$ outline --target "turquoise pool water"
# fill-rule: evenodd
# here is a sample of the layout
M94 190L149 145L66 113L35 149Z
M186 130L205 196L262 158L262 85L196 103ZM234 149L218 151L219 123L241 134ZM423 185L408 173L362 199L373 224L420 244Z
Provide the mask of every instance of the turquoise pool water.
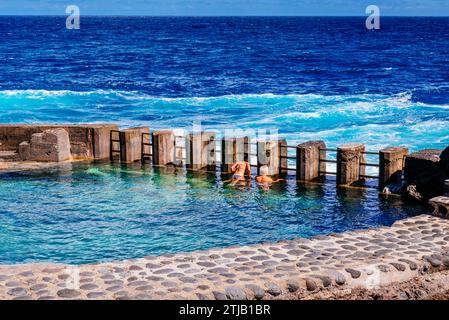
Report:
M223 185L220 175L187 173L183 171L175 173L147 167L128 167L117 165L107 165L78 163L41 171L0 174L0 264L10 264L48 261L78 264L189 251L240 244L249 244L295 238L391 224L396 220L422 213L422 207L402 203L401 199L380 197L375 188L362 190L336 189L333 180L321 185L298 184L291 179L268 191L255 185L241 189Z

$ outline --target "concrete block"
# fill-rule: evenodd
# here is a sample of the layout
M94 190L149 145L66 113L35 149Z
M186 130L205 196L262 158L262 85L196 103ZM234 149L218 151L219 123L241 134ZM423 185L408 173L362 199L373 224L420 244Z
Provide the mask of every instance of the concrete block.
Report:
M71 159L70 146L70 142L68 132L64 129L59 128L55 129L48 129L41 133L32 134L31 140L28 148L27 144L21 144L19 150L23 152L20 157L30 161L45 162L59 162L69 160Z
M173 130L161 130L159 131L154 131L153 133L152 152L152 156L153 164L159 166L163 166L169 163L175 163L175 136Z
M141 161L142 157L142 135L145 133L149 134L151 130L147 127L139 127L127 129L120 131L120 154L121 162L126 163L132 163L137 161Z
M365 155L362 153L366 150L364 144L354 143L345 144L337 148L337 185L350 185L356 181L360 180L360 175L365 175L365 167L360 165L360 164L365 162Z
M287 160L285 157L287 156L288 152L287 148L280 147L287 144L286 140L282 139L280 140L262 140L257 142L257 151L258 171L259 173L259 168L264 165L268 166L269 171L269 175L278 175L285 170L281 169L287 167Z
M309 141L298 145L296 150L297 164L296 163L297 171L297 180L311 181L323 175L326 170L326 162L320 162L320 159L326 160L326 151L320 150L326 148L326 145L324 141Z
M110 158L111 143L110 140L111 130L118 130L118 126L112 124L110 125L100 125L92 127L93 133L93 152L95 160L105 160Z
M405 157L408 153L408 149L403 147L389 147L379 151L379 187L382 191L387 184L393 183L400 182L400 178L402 173Z
M216 148L215 133L209 132L203 132L199 133L192 133L186 136L186 165L187 169L195 171L205 169L208 171L215 171L216 165L216 153L215 155Z

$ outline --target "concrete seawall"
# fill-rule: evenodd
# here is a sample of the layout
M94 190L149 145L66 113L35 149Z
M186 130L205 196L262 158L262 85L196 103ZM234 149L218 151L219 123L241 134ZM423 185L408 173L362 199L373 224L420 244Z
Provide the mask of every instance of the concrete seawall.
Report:
M110 151L110 131L119 129L117 125L111 124L66 124L18 125L0 124L0 151L17 151L19 147L20 143L31 140L33 134L40 133L46 130L60 128L65 129L69 135L71 153L74 159L93 160L109 159Z

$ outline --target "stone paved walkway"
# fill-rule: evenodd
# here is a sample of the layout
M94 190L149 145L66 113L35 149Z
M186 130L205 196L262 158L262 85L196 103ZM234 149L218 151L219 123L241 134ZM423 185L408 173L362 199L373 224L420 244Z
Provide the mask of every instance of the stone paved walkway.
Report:
M10 266L0 266L0 298L5 299L263 299L301 290L312 294L324 288L348 288L377 286L410 279L425 271L449 269L449 221L428 215L422 215L397 222L392 227L350 232L319 237L248 246L233 247L182 254L170 255L99 264L75 266L50 264L33 264Z

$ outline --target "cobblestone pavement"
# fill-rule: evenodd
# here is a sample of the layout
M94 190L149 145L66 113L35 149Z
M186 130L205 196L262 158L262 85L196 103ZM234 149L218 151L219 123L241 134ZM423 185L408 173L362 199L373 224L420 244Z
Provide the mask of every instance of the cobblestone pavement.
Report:
M303 292L312 295L324 288L369 288L411 279L425 272L449 269L449 221L428 215L422 215L396 222L392 227L373 229L320 236L310 239L299 239L247 246L239 246L188 253L174 254L115 262L75 266L52 264L32 264L9 266L0 266L0 299L268 299L292 292Z

